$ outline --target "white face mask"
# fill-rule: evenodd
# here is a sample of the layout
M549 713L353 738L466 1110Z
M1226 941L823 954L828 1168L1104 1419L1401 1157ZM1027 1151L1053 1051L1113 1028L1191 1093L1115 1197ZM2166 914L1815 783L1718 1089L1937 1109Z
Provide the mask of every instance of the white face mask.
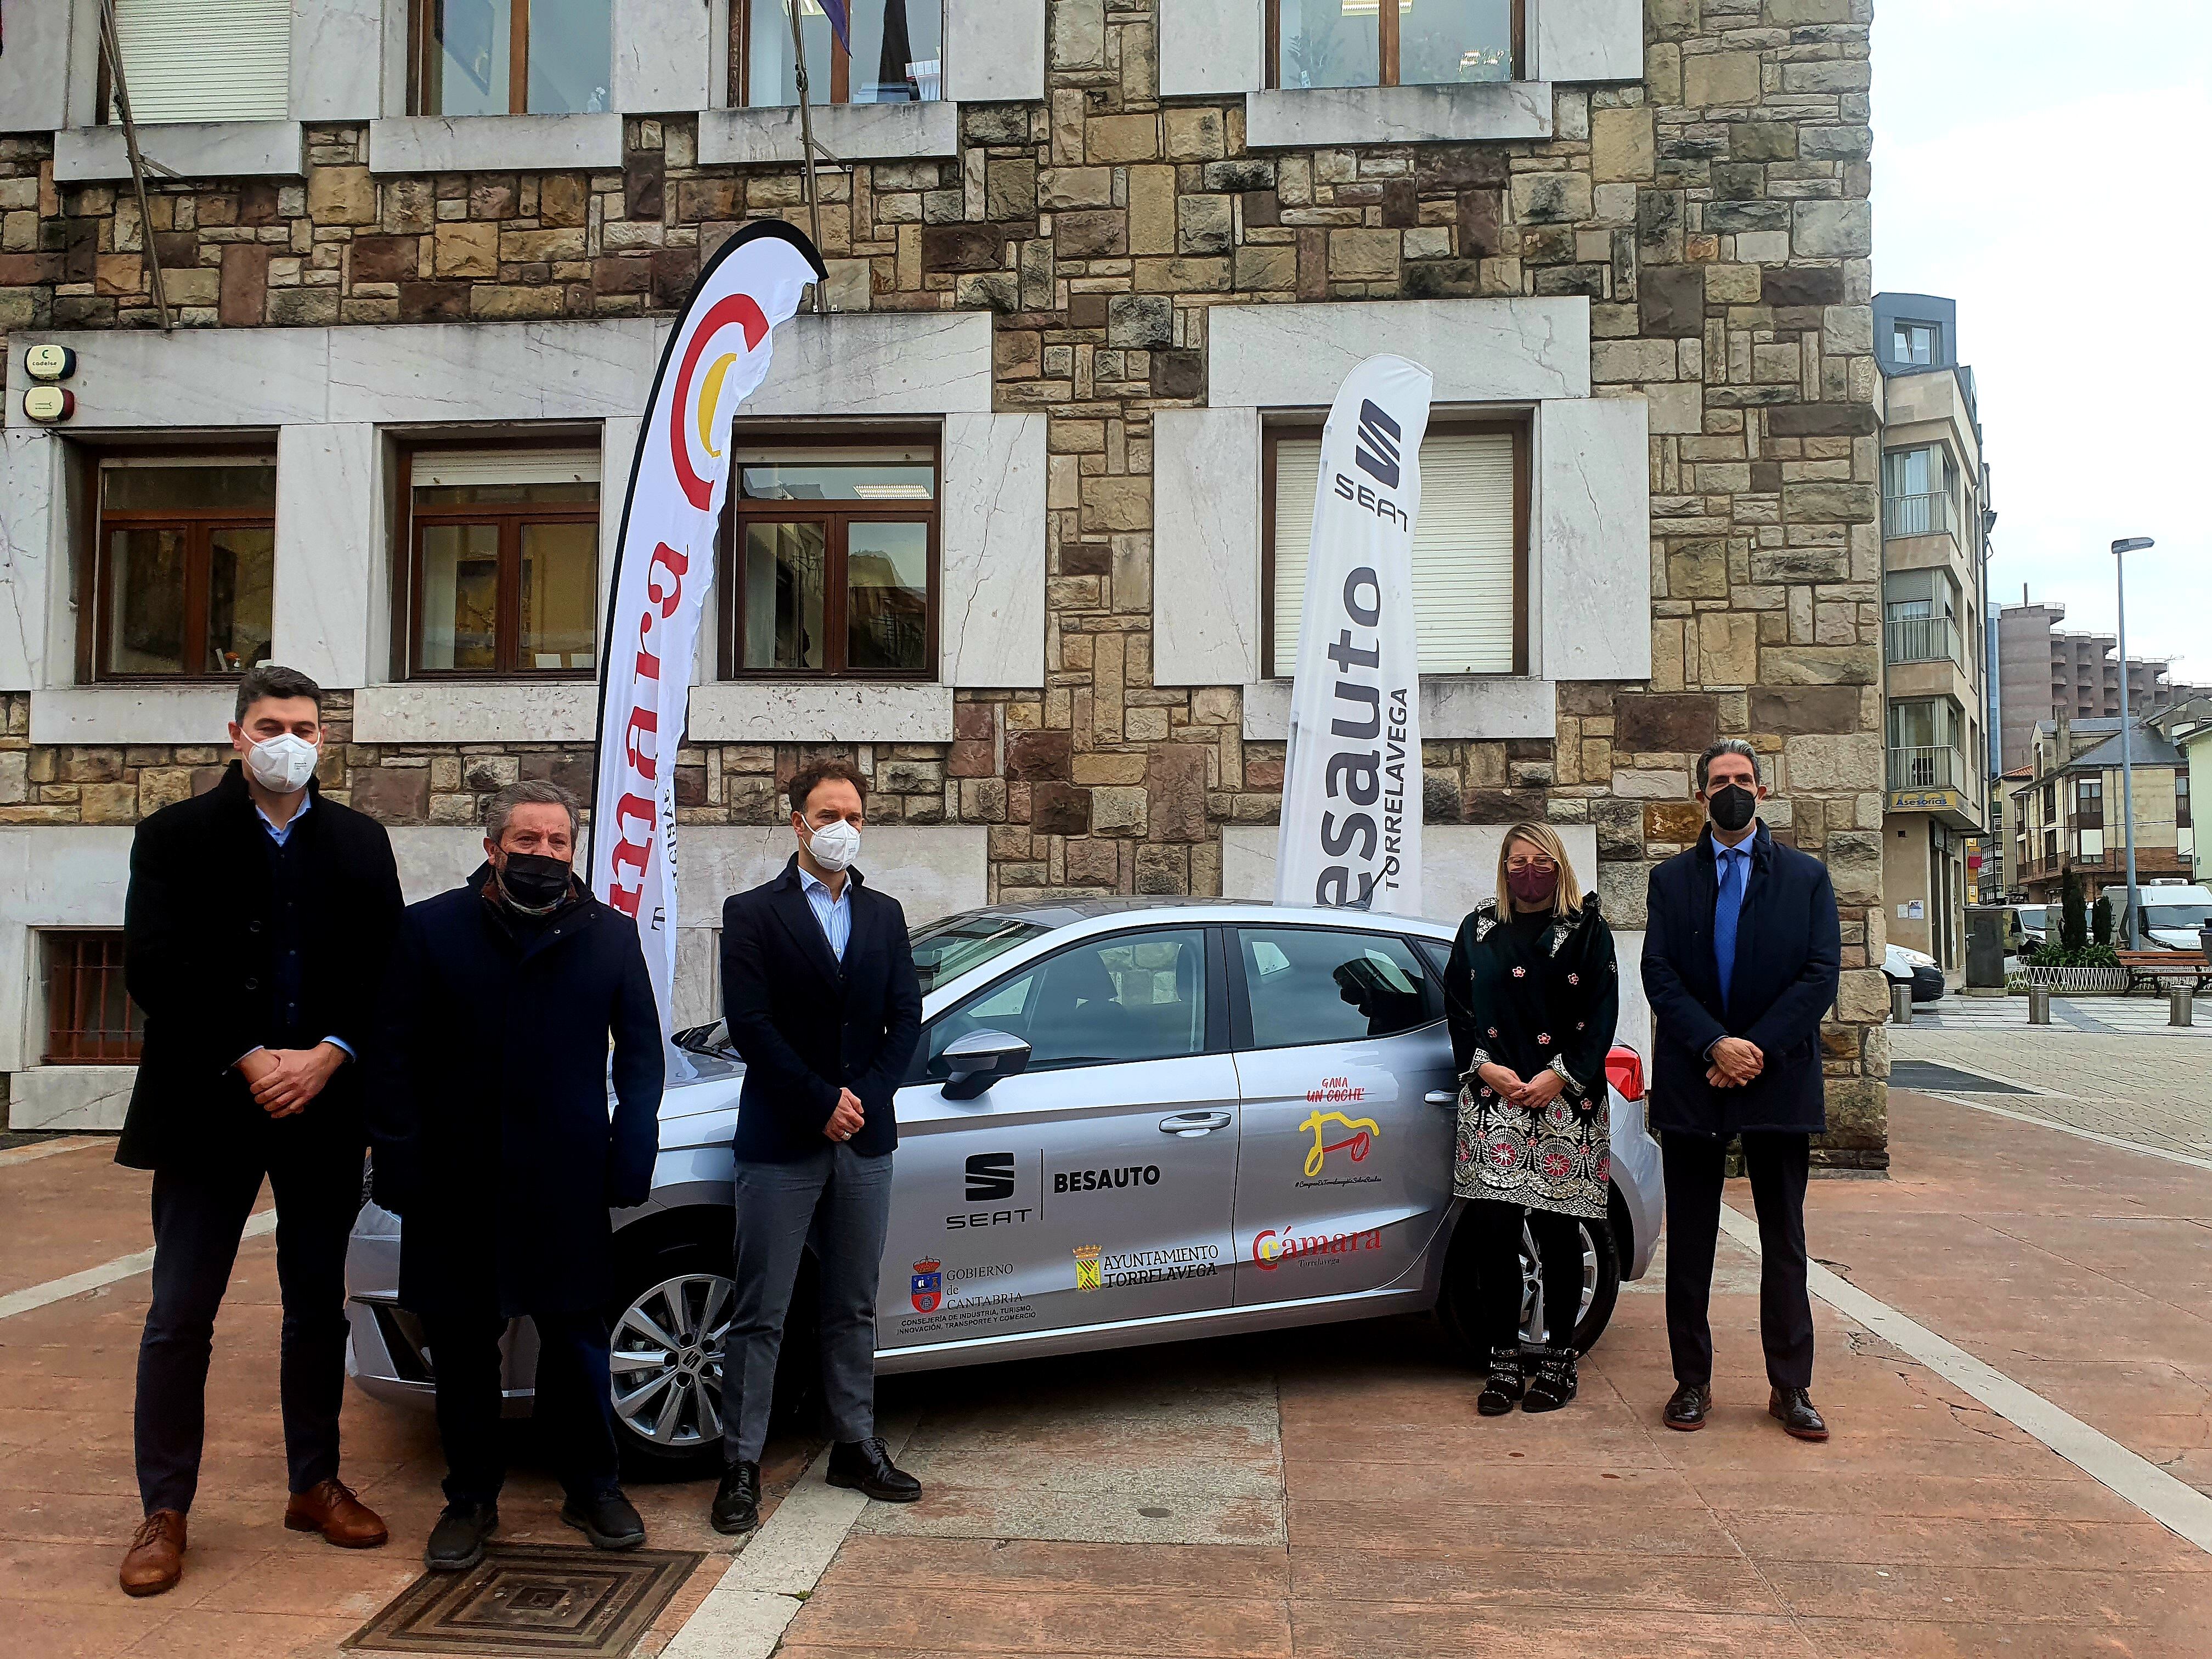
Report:
M815 862L825 870L833 872L844 871L857 859L860 848L860 830L845 820L837 821L812 830L808 848Z
M289 794L302 789L313 774L320 755L317 746L289 732L252 745L244 756L244 765L255 781L276 793Z

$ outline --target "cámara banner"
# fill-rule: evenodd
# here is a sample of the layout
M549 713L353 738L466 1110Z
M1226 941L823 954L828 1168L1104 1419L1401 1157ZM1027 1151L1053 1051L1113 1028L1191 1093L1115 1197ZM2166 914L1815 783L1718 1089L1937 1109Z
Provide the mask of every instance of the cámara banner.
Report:
M697 635L714 574L716 532L729 485L731 420L738 405L760 386L770 368L772 331L795 313L805 287L825 276L818 253L804 234L779 221L753 221L711 257L672 329L658 370L628 484L605 630L591 846L592 894L637 921L665 1028L671 1027L678 921L674 759L684 734Z
M1375 356L1357 365L1340 386L1323 432L1292 691L1277 866L1278 902L1420 914L1422 787L1416 628L1412 599L1412 545L1420 495L1419 457L1434 382L1427 369L1395 356Z

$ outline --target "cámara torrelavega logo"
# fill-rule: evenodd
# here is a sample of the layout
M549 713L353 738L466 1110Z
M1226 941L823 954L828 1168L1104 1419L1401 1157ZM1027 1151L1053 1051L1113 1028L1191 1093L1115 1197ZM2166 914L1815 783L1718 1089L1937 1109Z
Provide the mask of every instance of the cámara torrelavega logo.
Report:
M1255 1234L1251 1247L1252 1260L1262 1271L1273 1271L1286 1261L1318 1258L1333 1260L1382 1248L1380 1229L1310 1234L1270 1229Z

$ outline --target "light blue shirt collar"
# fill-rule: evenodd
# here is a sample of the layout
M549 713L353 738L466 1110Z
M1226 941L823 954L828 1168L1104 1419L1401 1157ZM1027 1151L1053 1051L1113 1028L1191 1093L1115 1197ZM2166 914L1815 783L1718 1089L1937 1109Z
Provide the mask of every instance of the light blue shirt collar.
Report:
M283 826L280 827L273 822L257 800L254 804L254 809L273 842L281 848L286 844L289 835L313 806L313 798L312 793L304 793L300 805Z
M835 957L841 963L849 940L851 927L853 882L849 873L840 892L833 897L826 883L801 866L797 867L802 890Z

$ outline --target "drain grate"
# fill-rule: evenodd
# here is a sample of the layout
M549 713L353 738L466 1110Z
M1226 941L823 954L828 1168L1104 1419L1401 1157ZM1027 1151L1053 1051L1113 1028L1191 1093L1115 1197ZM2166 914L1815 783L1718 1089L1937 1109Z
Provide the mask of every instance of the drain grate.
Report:
M641 1551L617 1554L573 1547L496 1545L477 1567L459 1574L427 1573L342 1645L355 1651L486 1656L496 1659L538 1659L544 1656L591 1656L597 1659L623 1659L703 1558L699 1553Z

